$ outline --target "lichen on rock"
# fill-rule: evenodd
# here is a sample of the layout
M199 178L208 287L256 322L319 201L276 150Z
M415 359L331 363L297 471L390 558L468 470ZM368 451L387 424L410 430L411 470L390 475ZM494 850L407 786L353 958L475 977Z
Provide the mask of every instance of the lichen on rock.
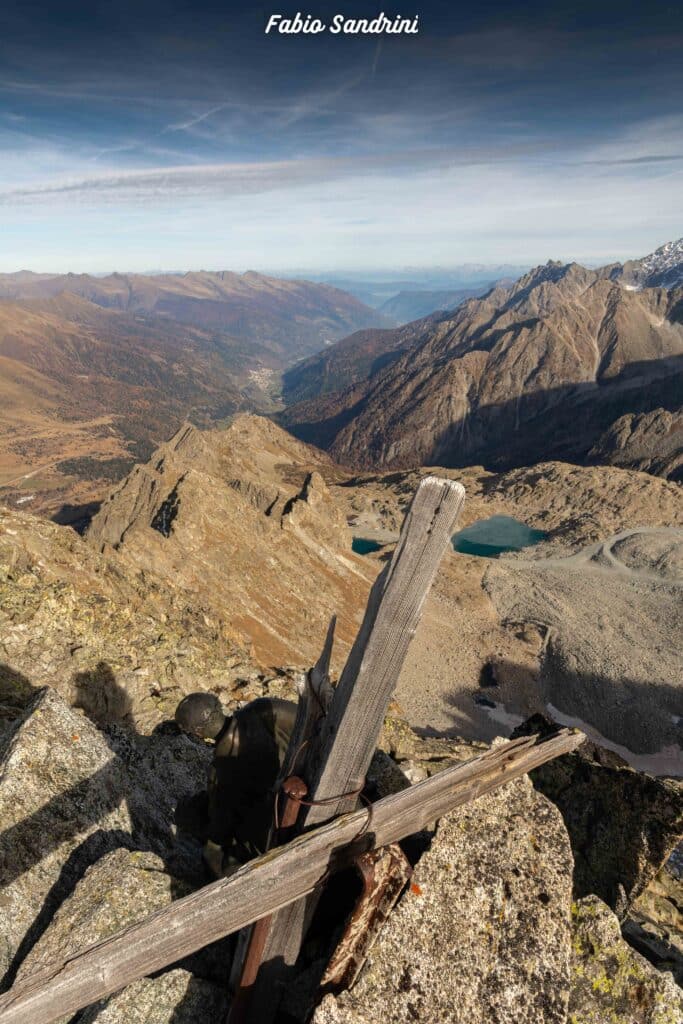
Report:
M631 948L622 937L618 919L597 896L589 896L574 904L572 910L572 982L569 1003L569 1024L679 1024L683 1017L683 994L668 973L659 971Z

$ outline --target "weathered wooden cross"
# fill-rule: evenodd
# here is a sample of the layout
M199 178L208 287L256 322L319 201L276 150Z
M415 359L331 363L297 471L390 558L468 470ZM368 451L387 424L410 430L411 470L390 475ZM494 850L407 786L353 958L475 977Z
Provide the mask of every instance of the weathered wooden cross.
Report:
M386 712L426 597L464 501L464 489L456 482L429 477L423 479L408 510L396 549L371 590L365 617L338 684L333 690L327 678L335 623L331 623L323 653L302 687L296 723L280 781L284 795L271 850L228 877L207 886L91 948L38 970L0 997L0 1024L47 1024L103 998L233 932L244 929L233 969L236 991L229 1024L269 1024L274 1019L327 875L353 863L360 866L367 889L378 881L396 898L402 877L393 870L392 852L380 852L437 820L443 814L576 747L584 740L582 734L563 730L543 741L533 735L502 745L405 790L376 801L371 808L356 809ZM354 971L342 956L329 965L332 977L353 978ZM361 908L355 927L361 939L366 920Z

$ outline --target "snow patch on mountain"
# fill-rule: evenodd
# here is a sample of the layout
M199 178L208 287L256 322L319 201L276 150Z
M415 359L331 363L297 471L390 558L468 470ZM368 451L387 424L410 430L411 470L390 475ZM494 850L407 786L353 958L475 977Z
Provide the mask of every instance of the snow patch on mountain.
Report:
M683 285L683 237L677 240L668 242L661 246L653 252L639 260L628 261L623 267L620 276L623 287L631 289L641 287L663 287L669 289Z

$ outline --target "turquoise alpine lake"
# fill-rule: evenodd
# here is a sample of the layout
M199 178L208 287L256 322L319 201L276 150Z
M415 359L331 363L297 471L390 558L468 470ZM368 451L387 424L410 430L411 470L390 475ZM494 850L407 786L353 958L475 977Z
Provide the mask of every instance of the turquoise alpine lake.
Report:
M456 552L483 557L494 558L505 552L514 551L537 544L547 538L547 534L543 531L531 528L512 517L501 515L495 515L487 519L475 522L452 536L452 545Z
M380 550L383 545L371 539L360 537L353 537L352 542L352 551L358 554L365 555Z

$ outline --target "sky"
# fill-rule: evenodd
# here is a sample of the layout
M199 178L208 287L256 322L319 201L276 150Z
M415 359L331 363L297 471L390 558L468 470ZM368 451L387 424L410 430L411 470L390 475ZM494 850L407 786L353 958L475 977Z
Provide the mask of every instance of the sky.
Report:
M596 263L641 256L683 232L683 9L679 2L486 2L312 2L239 5L149 0L84 3L4 0L0 7L0 271L122 271L216 269L312 272L447 267L469 262L535 264L552 258ZM330 24L332 17L418 16L419 33L409 35L287 35L263 31L273 12L288 16L298 10Z

